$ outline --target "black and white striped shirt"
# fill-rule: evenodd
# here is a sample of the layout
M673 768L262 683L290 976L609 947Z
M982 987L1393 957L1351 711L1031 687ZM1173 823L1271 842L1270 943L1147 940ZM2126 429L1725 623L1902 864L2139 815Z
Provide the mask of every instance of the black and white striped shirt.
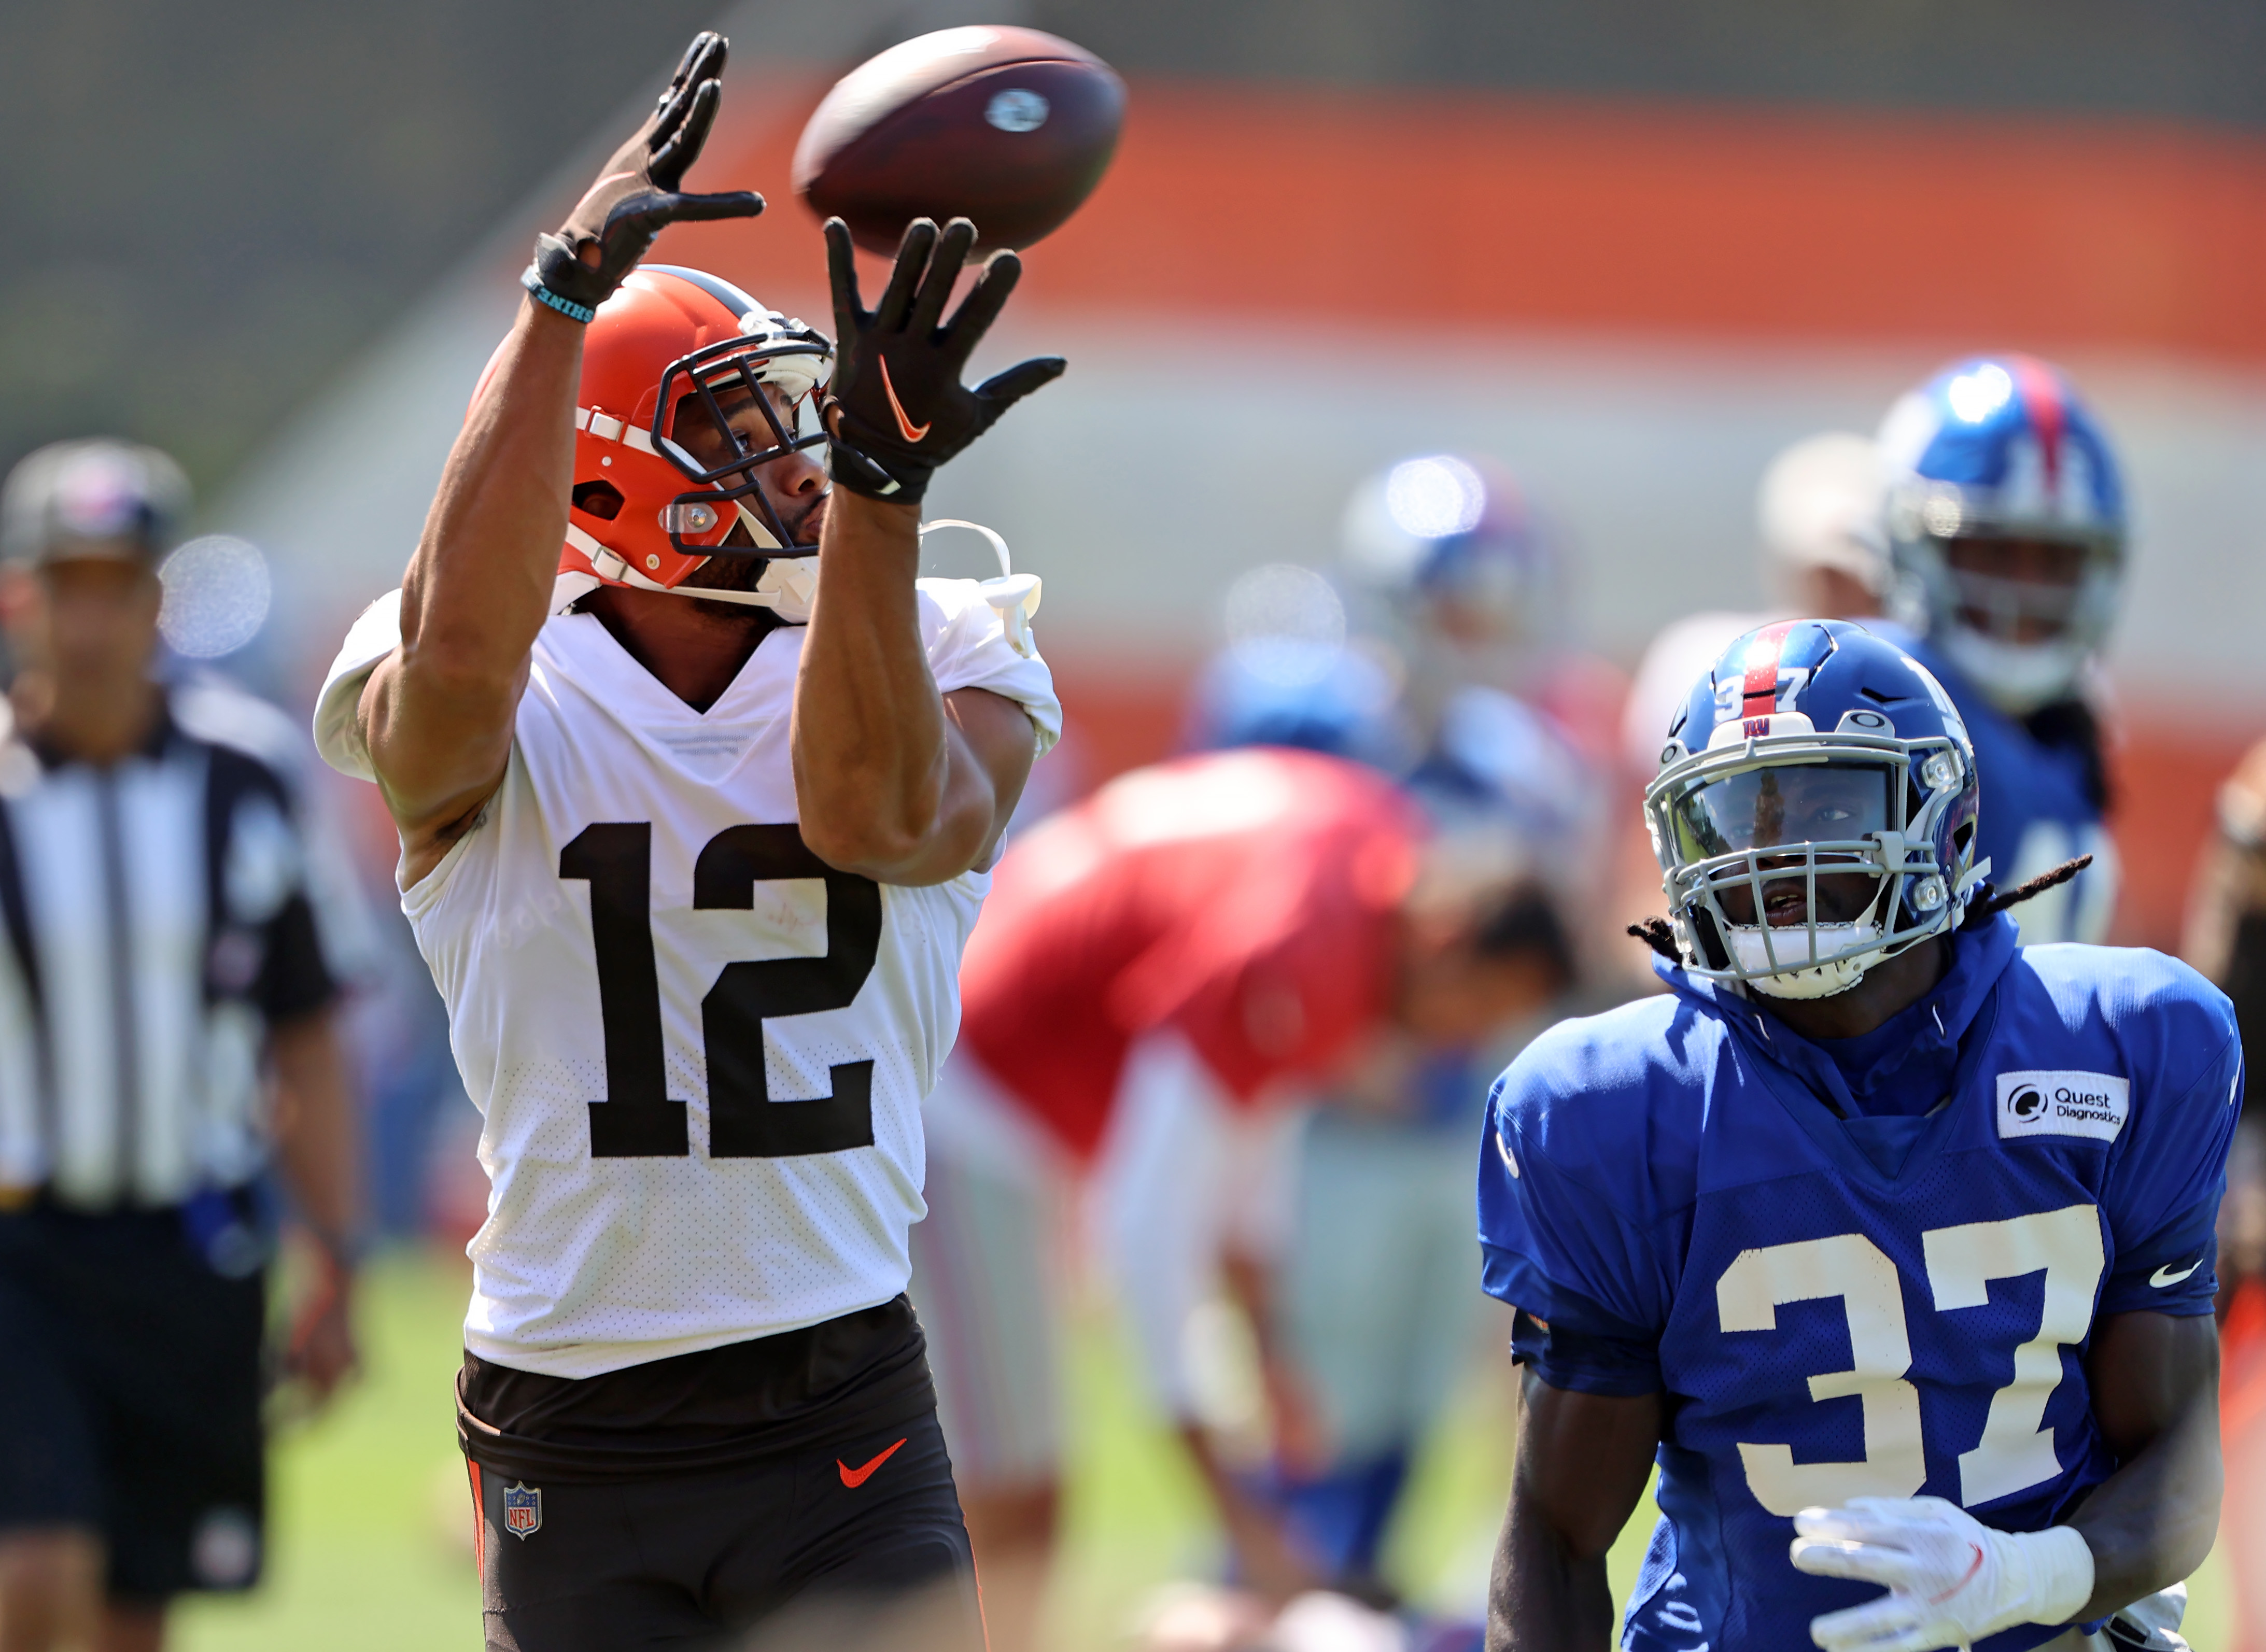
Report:
M293 799L277 769L201 713L185 717L176 695L141 752L104 769L16 743L0 753L0 1189L46 1189L59 1203L84 1210L166 1205L250 1181L264 1167L268 1143L260 1060L267 1027L325 1007L338 990L318 939Z

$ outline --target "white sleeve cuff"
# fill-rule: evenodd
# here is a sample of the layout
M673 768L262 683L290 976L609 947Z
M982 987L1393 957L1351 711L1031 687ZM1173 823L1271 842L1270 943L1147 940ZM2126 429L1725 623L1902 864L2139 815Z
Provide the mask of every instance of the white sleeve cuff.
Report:
M2037 1532L2000 1535L2011 1553L2007 1557L2026 1567L2030 1578L2030 1606L2026 1621L2046 1625L2059 1625L2073 1620L2094 1592L2096 1563L2087 1543L2072 1526L2057 1525Z

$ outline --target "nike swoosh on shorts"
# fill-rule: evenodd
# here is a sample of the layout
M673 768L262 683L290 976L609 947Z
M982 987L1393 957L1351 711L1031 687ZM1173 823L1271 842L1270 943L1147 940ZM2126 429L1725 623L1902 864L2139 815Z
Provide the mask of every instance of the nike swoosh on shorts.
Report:
M2201 1266L2201 1258L2176 1273L2170 1270L2169 1263L2159 1268L2150 1277L2149 1283L2154 1288L2163 1288L2178 1283L2187 1279Z
M883 1464L907 1442L903 1437L862 1466L854 1469L838 1458L837 1465L842 1482L846 1488L858 1488Z

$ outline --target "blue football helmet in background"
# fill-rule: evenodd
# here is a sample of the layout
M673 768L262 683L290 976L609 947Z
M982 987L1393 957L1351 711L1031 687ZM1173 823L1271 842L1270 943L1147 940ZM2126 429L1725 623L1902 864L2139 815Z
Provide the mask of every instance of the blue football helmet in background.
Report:
M1523 491L1506 468L1486 457L1442 453L1406 459L1363 480L1349 501L1342 526L1347 568L1357 583L1400 611L1402 621L1435 634L1428 640L1478 648L1553 643L1563 618L1561 574L1552 541L1540 530Z
M1893 406L1878 435L1888 481L1886 523L1894 575L1889 607L1897 618L1927 637L2002 710L2019 717L2073 693L2081 669L2106 637L2122 583L2127 538L2124 501L2115 457L2097 420L2058 369L2032 357L2009 355L1968 359L1948 369Z
M1735 640L1698 683L1671 727L1643 803L1679 950L1689 972L1788 999L1824 998L1853 987L1874 965L1957 926L1989 865L1974 862L1978 784L1972 745L1960 715L1937 679L1900 648L1847 621L1790 620L1763 627Z

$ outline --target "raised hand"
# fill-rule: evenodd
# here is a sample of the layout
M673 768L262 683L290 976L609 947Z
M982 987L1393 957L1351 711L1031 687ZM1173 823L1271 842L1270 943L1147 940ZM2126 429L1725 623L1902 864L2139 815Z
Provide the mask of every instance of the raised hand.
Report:
M949 321L942 316L976 238L975 226L955 218L940 231L931 219L916 219L905 231L888 286L874 311L862 308L849 230L837 217L825 224L837 334L837 367L822 400L822 416L832 442L834 479L855 493L897 502L917 503L935 470L972 443L1014 403L1063 374L1067 364L1058 356L1027 359L971 389L961 382L966 364L1020 278L1020 261L1012 252L994 255Z
M650 119L614 156L557 233L538 236L535 258L522 281L538 299L583 321L648 251L660 230L671 223L756 216L764 209L764 199L751 191L691 195L678 191L685 172L702 150L716 115L728 43L720 34L705 31L695 37Z

